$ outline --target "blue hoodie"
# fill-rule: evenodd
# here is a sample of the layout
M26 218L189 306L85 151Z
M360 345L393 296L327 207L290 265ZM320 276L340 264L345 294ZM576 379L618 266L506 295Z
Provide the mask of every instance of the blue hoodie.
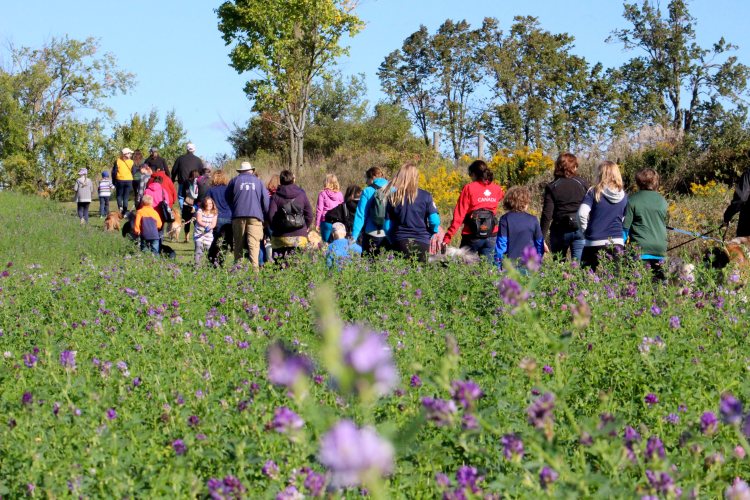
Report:
M363 191L355 214L352 231L352 238L355 242L364 228L364 232L368 234L373 234L373 236L384 236L390 230L390 223L387 219L381 232L379 231L369 216L372 199L375 195L377 189L383 188L389 182L384 178L377 178L373 180L372 185L366 187Z
M225 198L229 207L232 212L232 218L252 217L261 221L265 221L265 215L268 213L270 201L268 191L259 178L252 174L245 173L241 173L229 182L225 194Z
M624 245L624 238L623 225L628 199L624 191L605 188L601 193L600 200L596 201L593 187L586 194L578 211L579 228L583 231L585 239L585 246Z
M353 255L361 255L362 251L361 247L355 243L353 243L344 238L342 239L334 240L328 247L326 255L326 262L328 267L332 268L335 263L341 268L341 264L352 259Z

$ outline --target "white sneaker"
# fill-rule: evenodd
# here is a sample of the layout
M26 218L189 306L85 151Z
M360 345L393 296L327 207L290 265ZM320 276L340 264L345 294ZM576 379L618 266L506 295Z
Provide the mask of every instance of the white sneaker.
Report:
M83 225L85 224L85 220L84 218L80 218L80 224Z

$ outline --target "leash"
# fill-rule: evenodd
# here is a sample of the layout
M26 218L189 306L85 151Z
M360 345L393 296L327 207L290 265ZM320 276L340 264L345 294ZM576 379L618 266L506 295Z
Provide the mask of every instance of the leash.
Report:
M702 239L707 241L711 241L719 243L723 245L724 243L724 239L720 240L717 238L707 237L711 234L722 228L724 224L720 225L702 234L700 234L668 226L667 225L667 229L685 235L692 236L692 238L686 241L667 249L667 253L668 252L687 244L698 239ZM728 230L728 224L727 227ZM726 230L725 233L726 236Z

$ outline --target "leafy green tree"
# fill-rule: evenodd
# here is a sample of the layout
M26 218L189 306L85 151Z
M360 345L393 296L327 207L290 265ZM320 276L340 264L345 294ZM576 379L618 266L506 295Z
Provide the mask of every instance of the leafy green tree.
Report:
M152 146L158 147L161 156L169 162L173 161L180 155L184 153L187 142L187 135L182 123L177 117L174 110L168 112L165 117L163 128L160 128L161 121L156 110L151 110L148 115L135 113L131 116L128 122L118 124L114 129L109 150L115 152L126 146L132 149L139 149L143 152L144 156L148 156L147 149Z
M429 32L423 24L418 30L405 39L401 49L391 52L380 65L378 73L383 91L387 94L393 103L398 103L407 108L426 145L430 145L429 131L434 119L436 102L432 92L431 85L432 77L436 70L434 63L435 57Z
M304 156L304 142L312 96L312 86L317 77L324 76L337 57L347 52L339 43L344 35L353 36L362 29L363 23L353 12L355 3L349 0L235 0L223 2L216 12L219 18L219 29L226 44L233 45L230 55L231 64L238 72L255 71L261 76L248 82L244 90L252 100L256 111L271 111L280 113L289 134L290 164L299 172Z
M721 39L710 48L703 48L696 42L695 19L690 15L686 0L670 0L665 14L656 2L624 3L624 19L630 23L630 27L614 31L607 41L619 41L627 50L638 50L641 54L631 60L612 75L617 77L623 99L620 104L620 117L628 123L642 124L644 120L670 127L677 131L690 133L694 127L702 106L707 101L739 103L745 95L750 69L738 61L736 56L730 55L737 47Z

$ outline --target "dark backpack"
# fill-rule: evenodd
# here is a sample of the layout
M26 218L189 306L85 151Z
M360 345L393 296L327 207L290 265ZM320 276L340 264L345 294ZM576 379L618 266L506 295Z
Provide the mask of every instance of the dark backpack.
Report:
M305 221L303 211L304 210L294 203L293 199L280 206L277 216L276 215L278 228L287 231L297 230L305 227Z
M378 229L382 229L384 226L386 218L387 194L387 186L376 190L371 202L369 209L369 215L371 220Z
M493 235L496 224L495 216L491 210L485 209L479 209L472 212L469 217L470 223L469 225L473 236L477 238L487 238Z

